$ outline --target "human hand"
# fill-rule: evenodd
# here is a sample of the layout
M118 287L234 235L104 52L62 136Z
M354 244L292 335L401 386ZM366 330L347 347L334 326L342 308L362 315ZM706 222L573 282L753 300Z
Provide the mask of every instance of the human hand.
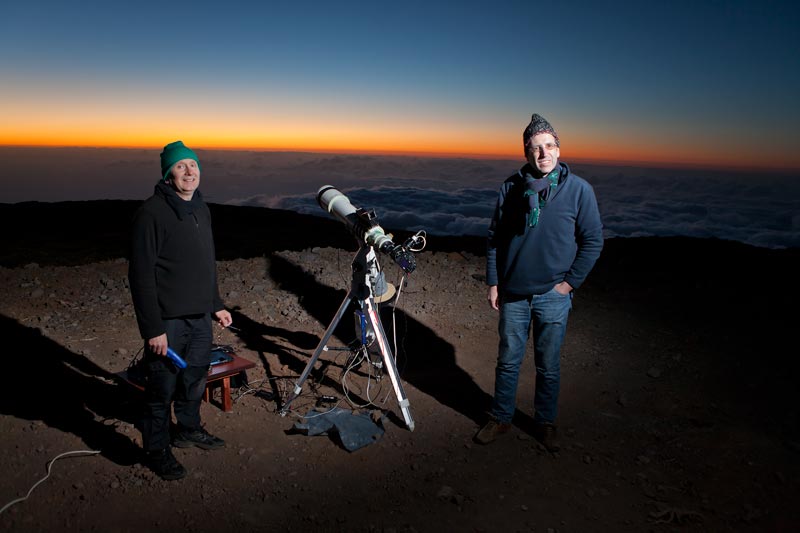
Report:
M488 292L487 299L491 308L495 310L499 310L499 298L498 289L497 285L493 285L489 287Z
M559 283L554 286L554 290L558 293L562 295L567 295L574 289L568 282L564 281Z
M224 309L213 313L218 323L224 328L226 328L232 324L232 317L229 311Z
M165 356L167 351L168 344L166 332L156 337L147 340L147 345L150 351L156 355Z

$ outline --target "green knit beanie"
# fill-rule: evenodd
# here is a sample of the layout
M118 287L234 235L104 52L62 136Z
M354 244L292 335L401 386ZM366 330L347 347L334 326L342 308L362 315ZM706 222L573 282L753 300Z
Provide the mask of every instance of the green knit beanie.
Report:
M194 151L184 145L183 141L175 141L165 146L161 154L160 153L161 165L162 179L166 180L173 166L179 161L186 159L192 159L197 162L199 169L200 167L199 159Z

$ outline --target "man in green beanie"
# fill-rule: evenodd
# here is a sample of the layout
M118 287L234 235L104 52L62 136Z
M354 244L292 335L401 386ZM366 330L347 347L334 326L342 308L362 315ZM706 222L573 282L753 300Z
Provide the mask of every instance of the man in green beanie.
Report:
M145 412L140 426L146 458L145 464L164 480L184 478L186 470L173 456L170 445L181 448L196 447L207 450L224 447L224 441L208 433L201 425L200 406L206 383L212 344L212 318L225 328L233 322L219 295L210 211L198 189L200 181L200 164L197 155L179 140L165 146L161 154L161 180L156 184L154 193L137 211L134 218L128 277L139 329L144 342L145 391L146 399ZM167 356L168 347L186 362L185 369ZM173 408L176 421L175 434L169 435Z

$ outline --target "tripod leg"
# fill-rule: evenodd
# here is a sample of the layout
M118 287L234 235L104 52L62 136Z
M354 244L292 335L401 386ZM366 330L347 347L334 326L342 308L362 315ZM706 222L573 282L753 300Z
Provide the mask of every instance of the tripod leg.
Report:
M406 396L401 382L399 378L394 358L392 354L390 346L372 298L370 297L364 304L366 314L376 336L376 340L379 344L385 368L389 374L399 406L406 424L409 430L413 432L415 425L410 410L410 404Z
M288 413L290 404L298 397L302 390L302 385L308 377L320 355L325 348L336 327L347 310L352 300L352 296L349 292L337 312L333 320L326 330L315 351L298 380L296 382L293 390L280 410L280 415L284 416Z

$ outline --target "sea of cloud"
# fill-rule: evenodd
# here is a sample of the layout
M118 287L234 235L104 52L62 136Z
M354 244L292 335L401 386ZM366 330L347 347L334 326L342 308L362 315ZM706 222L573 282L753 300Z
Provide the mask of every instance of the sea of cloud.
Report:
M768 248L800 247L800 177L772 175L760 176L731 172L599 166L586 166L574 168L592 184L598 200L606 237L669 236L711 237L742 242ZM369 180L371 184L341 188L355 206L374 209L384 227L415 231L422 228L433 235L485 235L496 203L500 179L491 187L438 187L434 184L393 185L394 179L376 176ZM315 193L284 196L257 196L232 202L244 205L261 205L321 216L328 216L317 204Z
M653 173L628 176L623 173L610 177L597 177L593 182L603 218L607 236L671 236L712 237L743 242L757 246L774 248L800 247L800 181L797 177L748 175L674 170L663 170Z
M384 228L418 230L441 235L485 235L501 182L521 165L521 160L479 160L475 159L309 153L305 152L198 151L203 171L201 189L208 202L281 208L319 216L329 216L316 205L316 190L329 183L348 195L355 206L375 209ZM773 248L800 247L800 175L585 164L573 164L570 168L594 186L604 224L606 237L663 236L713 237ZM103 199L143 199L150 195L159 176L158 150L0 148L0 202L84 200Z

